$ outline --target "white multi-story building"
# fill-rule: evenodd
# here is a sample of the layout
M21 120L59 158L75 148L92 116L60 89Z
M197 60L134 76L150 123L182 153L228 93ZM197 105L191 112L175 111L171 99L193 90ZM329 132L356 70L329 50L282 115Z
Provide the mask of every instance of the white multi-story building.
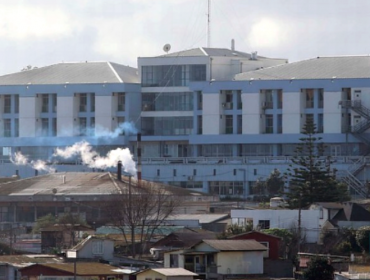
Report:
M326 146L325 155L330 155L334 161L333 166L354 191L361 196L368 196L364 185L369 178L367 170L370 118L370 56L322 57L288 64L285 59L271 59L230 49L199 48L175 53L171 53L156 57L138 57L138 69L111 63L63 63L0 77L0 144L2 155L1 176L17 173L22 177L33 176L36 172L29 166L17 166L9 161L9 155L18 150L32 159L50 159L56 147L64 147L82 140L88 141L101 155L117 147L129 147L136 156L136 133L127 131L107 138L107 131L112 132L123 123L132 122L141 134L142 177L147 180L160 181L223 196L238 196L245 197L250 194L250 188L256 180L266 178L274 168L284 171L290 163L303 126L308 117L313 119ZM58 170L88 170L77 159L73 162L59 159L59 163L54 166Z

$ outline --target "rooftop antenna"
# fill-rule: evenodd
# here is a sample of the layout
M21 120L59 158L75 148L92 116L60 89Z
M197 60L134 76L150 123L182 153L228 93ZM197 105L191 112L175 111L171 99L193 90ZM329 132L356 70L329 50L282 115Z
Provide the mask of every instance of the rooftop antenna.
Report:
M211 38L210 22L211 18L211 0L208 0L208 5L207 22L207 47L210 48L211 42L210 44Z
M163 48L163 50L167 53L170 51L171 47L171 45L169 44L165 44Z

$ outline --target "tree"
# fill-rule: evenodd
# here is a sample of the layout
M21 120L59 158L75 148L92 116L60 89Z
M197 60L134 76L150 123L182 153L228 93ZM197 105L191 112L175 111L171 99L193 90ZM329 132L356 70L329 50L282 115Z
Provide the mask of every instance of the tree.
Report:
M319 280L317 279L324 280L332 280L334 277L334 270L333 266L329 263L328 259L324 258L317 257L310 260L307 270L304 273L304 278L308 280Z
M266 183L265 181L267 192L268 192L270 196L276 195L283 192L284 184L284 180L282 175L280 171L279 170L275 168L270 174L268 178L267 176Z
M364 253L369 252L369 244L370 230L370 226L363 226L359 228L356 233L356 241L358 245L363 251Z
M33 228L32 229L32 233L40 233L40 230L43 228L45 228L53 225L56 224L56 218L55 216L51 214L47 214L47 215L41 217L37 219L35 224Z
M165 186L142 181L140 185L137 184L133 185L130 178L127 189L119 183L119 189L116 193L112 194L112 198L106 208L111 217L111 221L121 232L127 244L131 245L131 254L135 259L137 252L140 256L143 252L145 247L145 242L149 241L158 227L163 224L166 218L170 215L174 213L175 209L181 205L180 201L176 195L169 191L169 186ZM136 240L141 245L136 253Z
M321 138L316 136L316 126L311 118L308 118L303 128L302 134L305 135L298 140L302 141L296 146L295 155L292 159L292 163L287 170L286 179L289 180L289 189L287 193L288 203L290 208L303 208L315 202L342 202L350 199L349 197L346 185L338 181L335 176L336 170L331 168L332 161L329 156L323 156L325 147L321 141Z

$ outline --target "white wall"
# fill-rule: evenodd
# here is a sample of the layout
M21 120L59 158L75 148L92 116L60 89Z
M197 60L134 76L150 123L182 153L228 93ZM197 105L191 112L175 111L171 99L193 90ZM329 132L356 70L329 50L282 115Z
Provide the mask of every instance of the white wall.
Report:
M77 102L75 102L76 97L72 96L64 97L58 96L57 99L57 135L60 136L73 136L74 134L74 129L76 124L77 126L77 121L75 121L75 120L77 113ZM98 105L95 107L99 107Z
M19 118L19 137L35 137L36 135L37 128L36 124L37 112L39 112L38 108L39 106L38 99L35 97L20 97L19 100L19 113L20 111ZM41 119L39 121L41 124Z
M242 121L243 125L242 132L244 134L259 134L261 130L261 117L260 119L261 111L261 95L258 93L254 93L252 94L242 94L241 98L242 98L243 107L242 112Z
M340 105L339 104L342 98L342 93L340 92L329 92L325 91L324 98L324 106L323 110L324 116L324 133L341 133L342 125L342 110Z
M257 228L259 220L270 220L270 228L280 228L287 229L296 228L298 223L298 210L231 210L232 223L241 225L246 224L248 219L253 220L253 226ZM310 243L314 243L318 242L319 238L319 233L320 229L319 224L320 211L318 210L301 210L301 223L302 233L306 233L306 242Z
M301 133L301 126L302 122L301 118L302 108L302 97L301 93L295 92L283 92L283 114L282 118L283 124L282 123L283 129L283 134L296 133Z
M115 127L113 127L113 123L117 123L113 121L113 116L115 115L114 104L114 99L116 104L117 104L117 97L115 96L103 96L95 95L95 124L96 126L100 126L110 131L115 129Z
M229 274L263 274L263 251L254 251L250 252L221 252L217 254L218 273L226 275Z
M220 128L222 119L220 118L221 104L220 98L221 94L220 93L216 93L214 94L203 94L203 114L202 123L203 131L203 135L207 135L220 134Z

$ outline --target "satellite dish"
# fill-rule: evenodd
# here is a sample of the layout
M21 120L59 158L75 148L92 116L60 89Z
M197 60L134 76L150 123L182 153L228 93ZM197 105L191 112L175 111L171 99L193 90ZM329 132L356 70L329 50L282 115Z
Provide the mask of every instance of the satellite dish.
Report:
M171 45L169 44L165 44L163 48L163 50L167 53L170 51L171 47Z

